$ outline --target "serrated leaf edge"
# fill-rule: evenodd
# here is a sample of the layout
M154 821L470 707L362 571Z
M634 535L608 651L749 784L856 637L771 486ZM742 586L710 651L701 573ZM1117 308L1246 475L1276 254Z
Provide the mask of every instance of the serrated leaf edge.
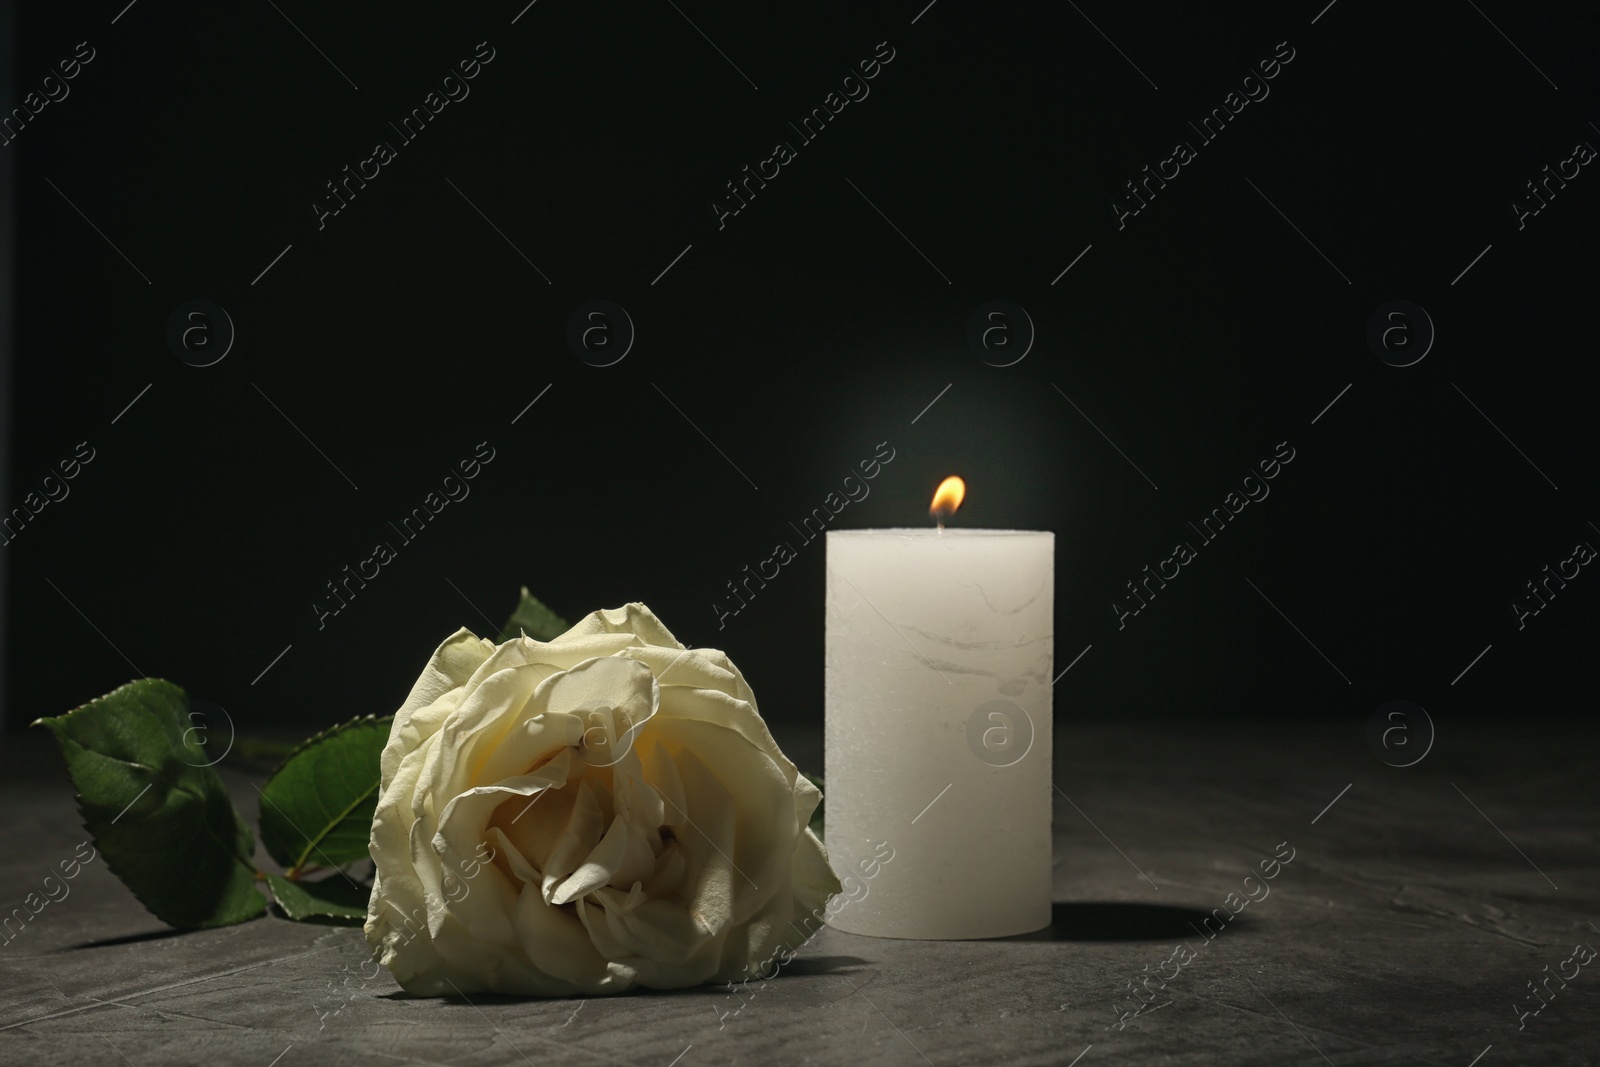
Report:
M236 924L257 917L265 911L266 899L257 894L259 907L244 919L233 922L196 925L175 923L163 915L164 908L159 909L147 896L131 884L117 861L101 847L99 836L90 827L91 815L83 797L72 778L70 768L64 768L76 794L76 809L84 828L96 845L96 854L104 859L108 870L115 874L124 887L151 915L177 929L204 929ZM130 680L57 716L40 716L28 725L49 728L59 747L71 738L62 733L66 720L90 707L142 682L156 683L175 689L187 705L187 690L165 678L146 677ZM202 820L206 835L228 855L233 862L259 879L260 873L254 865L253 858L239 855L235 842L225 842L218 838L209 822ZM154 782L158 771L146 765L100 752L94 753L101 758L146 772ZM168 793L178 792L203 805L206 797L180 785L169 787ZM240 825L249 833L253 846L255 838L229 795L228 800ZM86 752L94 752L71 740L74 746ZM134 802L144 795L142 791Z
M269 873L262 877L272 892L272 903L276 905L290 921L305 922L314 919L332 919L344 922L355 920L357 916L322 912L313 912L301 917L292 915L281 899L274 880L280 880L316 899L313 895L303 889L304 886L317 884L289 878L288 876Z
M393 722L394 715L382 716L367 714L330 727L301 742L271 773L261 791L263 799L267 799L265 790L282 771L294 760L312 747L365 723ZM308 846L299 853L284 875L288 880L298 882L297 874L330 831L328 827L315 839L294 827L298 831L308 838ZM336 825L346 817L358 806L376 792L381 785L381 781L363 793L336 816L332 825Z
M299 743L270 773L267 779L269 783L275 777L293 760L313 745L320 743L347 730L367 722L393 722L394 715L379 716L369 713L329 727Z

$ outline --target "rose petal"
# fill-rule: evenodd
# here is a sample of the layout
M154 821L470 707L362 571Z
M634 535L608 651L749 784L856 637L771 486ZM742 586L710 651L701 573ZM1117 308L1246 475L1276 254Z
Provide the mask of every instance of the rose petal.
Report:
M636 973L622 961L610 959L599 951L582 921L573 915L571 906L564 908L549 904L535 885L524 886L517 903L515 923L524 951L530 958L539 960L543 970L553 978L568 985L575 991L598 993L617 991L631 987Z
M794 788L782 768L738 731L700 720L667 716L664 707L641 734L643 773L650 782L667 776L666 766L673 765L682 781L685 801L681 808L668 804L663 821L672 828L689 853L686 859L689 870L714 869L719 859L733 866L737 876L735 903L725 922L743 923L788 881L795 842L800 831L794 822Z
M685 909L668 901L645 899L629 907L630 894L614 889L604 889L578 903L578 914L594 943L606 957L627 963L647 983L662 989L703 983L717 973L728 928L711 933L699 926Z
M633 602L618 609L601 610L592 613L574 625L568 632L557 639L557 643L564 643L571 639L602 633L623 633L637 636L642 643L680 649L684 647L643 603Z
M690 720L702 722L735 732L768 759L782 774L791 788L797 790L797 800L815 795L815 799L802 813L797 810L795 818L796 829L807 825L820 795L807 783L802 787L795 784L806 781L795 766L782 752L753 705L719 690L667 684L661 687L662 695L657 714L660 720ZM734 766L741 761L735 757Z
M440 727L453 704L442 706L443 699L463 685L477 668L494 652L496 646L463 628L445 640L435 651L395 716L390 738L383 751L381 772L383 785L388 784L403 753L411 751Z
M449 716L440 732L439 752L431 777L419 783L419 787L448 798L483 782L479 776L485 764L522 719L522 714L540 683L553 674L552 668L523 664L485 672L497 659L491 656L465 686L466 694L459 707Z
M642 603L590 614L553 642L519 638L494 647L463 630L439 647L398 715L385 751L371 843L376 875L365 934L406 991L426 995L485 990L546 995L616 992L638 984L671 989L713 979L740 980L769 969L778 951L801 944L820 926L824 901L839 888L820 842L804 828L820 797L772 740L746 681L722 651L685 648Z
M581 782L575 803L543 869L541 891L545 900L551 903L557 889L586 859L598 843L604 831L604 821L598 800L588 782Z

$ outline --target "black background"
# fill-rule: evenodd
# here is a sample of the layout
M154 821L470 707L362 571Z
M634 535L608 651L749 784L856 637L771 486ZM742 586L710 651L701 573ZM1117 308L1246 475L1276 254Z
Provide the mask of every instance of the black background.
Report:
M8 726L67 710L139 674L168 677L255 730L392 712L436 643L461 624L486 633L509 613L521 583L567 616L642 599L688 644L724 647L744 669L770 718L821 722L824 550L789 531L883 441L896 455L837 527L919 525L942 475L968 478L960 524L1057 532L1056 667L1092 647L1055 686L1058 721L1128 716L1366 717L1393 697L1418 701L1445 730L1451 717L1581 713L1596 697L1594 588L1587 570L1519 632L1509 601L1596 531L1591 260L1600 182L1590 165L1520 231L1512 205L1526 182L1599 137L1593 52L1600 12L1580 5L1361 2L1222 5L819 3L773 7L694 2L406 4L112 2L21 7L14 102L86 40L97 55L16 138L17 306L12 502L87 440L97 457L10 545ZM1110 603L1283 440L1296 459L1149 607L1120 630ZM493 62L322 230L310 205L485 40ZM628 309L638 340L622 363L596 369L567 348L568 314L596 297ZM1039 336L1016 366L989 367L965 343L968 315L991 298L1025 306ZM195 369L167 347L168 315L196 297L223 305L238 331L226 360ZM1438 339L1416 366L1387 366L1364 339L1373 309L1397 298L1426 307ZM497 457L412 545L389 530L484 440ZM789 129L885 40L895 57L810 145ZM1189 130L1286 40L1295 57L1210 146ZM799 155L720 231L710 201L784 139ZM384 539L400 556L320 630L311 602ZM1121 230L1110 204L1182 139L1199 155ZM713 602L781 539L800 554L720 630Z

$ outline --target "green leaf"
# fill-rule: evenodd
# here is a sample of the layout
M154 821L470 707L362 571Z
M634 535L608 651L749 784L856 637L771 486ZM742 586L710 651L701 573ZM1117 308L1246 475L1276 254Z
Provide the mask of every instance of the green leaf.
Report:
M292 881L282 876L268 873L265 877L272 890L275 901L289 918L297 921L320 920L335 922L340 925L360 925L365 921L371 887L353 882L339 873L315 882Z
M262 841L270 855L292 873L312 864L336 867L368 857L368 841L380 783L380 755L390 731L392 717L363 717L329 729L301 744L262 788L260 819Z
M811 816L808 827L820 840L824 839L825 819L824 815L825 805L825 792L824 799L819 801ZM823 777L800 771L801 775L814 785L820 792L824 792L823 788L824 782Z
M238 735L235 739L231 754L240 757L240 761L246 763L266 764L266 769L271 770L280 764L298 748L295 744L243 735Z
M524 586L521 590L519 604L502 631L499 640L504 642L525 634L537 640L548 641L566 632L571 627L568 623L537 599Z
M141 679L61 716L38 719L55 734L79 797L79 808L97 849L142 904L159 919L177 928L207 928L239 923L263 914L266 899L255 889L254 840L191 729L187 697L181 688L160 679Z

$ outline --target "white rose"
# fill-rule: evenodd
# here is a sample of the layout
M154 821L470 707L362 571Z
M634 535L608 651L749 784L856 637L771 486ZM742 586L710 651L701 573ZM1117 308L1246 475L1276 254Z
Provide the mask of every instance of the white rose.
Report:
M406 991L422 996L481 991L526 995L620 992L636 985L669 988L750 978L778 955L798 947L818 926L813 917L839 885L820 842L806 826L821 796L776 746L741 675L721 650L685 649L643 604L591 614L550 643L522 637L497 646L462 629L439 647L396 716L381 762L381 790L369 844L376 871L364 932L377 957Z

